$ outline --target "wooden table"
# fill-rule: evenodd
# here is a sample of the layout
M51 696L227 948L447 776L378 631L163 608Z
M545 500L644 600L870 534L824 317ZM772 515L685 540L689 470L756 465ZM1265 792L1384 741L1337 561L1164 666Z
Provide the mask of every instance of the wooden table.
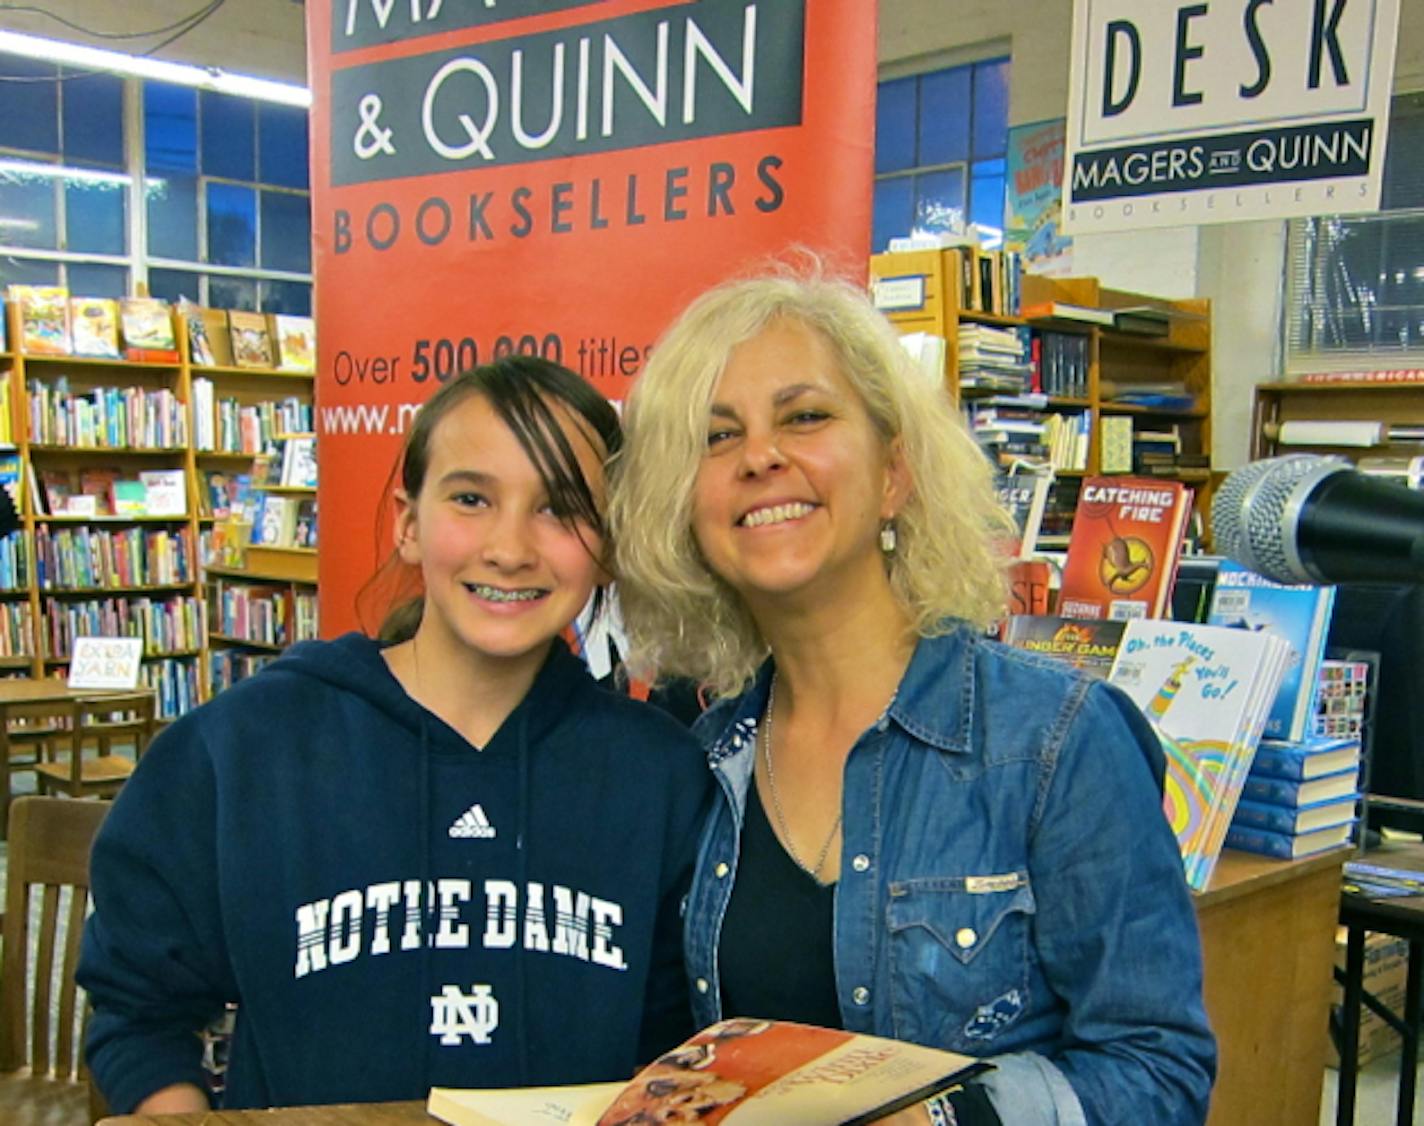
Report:
M1209 1126L1241 1126L1270 1123L1274 1126L1317 1126L1326 1061L1336 922L1340 907L1341 867L1351 851L1342 849L1297 861L1282 861L1231 851L1223 852L1208 890L1195 898L1204 954L1206 1006L1220 1045L1220 1070L1212 1098ZM431 1123L420 1103L388 1104L165 1116L134 1116L104 1120L112 1126L407 1126Z
M1228 850L1222 854L1208 889L1195 899L1205 962L1205 1004L1220 1046L1219 1070L1208 1120L1209 1126L1270 1123L1274 1126L1317 1126L1328 1046L1328 1028L1342 864L1353 852L1344 848L1296 861L1282 861Z
M1424 917L1424 896L1380 898L1346 892L1341 898L1340 921L1347 929L1346 963L1341 979L1343 984L1340 1065L1338 1081L1337 1126L1354 1126L1359 1027L1363 994L1365 937L1370 931L1404 938L1408 942L1409 956L1403 1012L1391 1012L1373 998L1372 1006L1402 1037L1396 1104L1398 1125L1410 1126L1414 1118L1416 1073L1419 1050L1421 1010L1424 1006ZM1386 844L1365 854L1363 862L1424 874L1424 848L1416 844Z
M423 1101L373 1104L286 1108L273 1110L215 1111L174 1115L133 1115L101 1119L101 1126L428 1126L439 1121L425 1114Z
M10 761L9 721L19 716L41 716L59 711L74 700L97 697L117 692L143 691L143 685L136 689L112 690L70 687L62 678L0 678L0 765L4 774L4 783L0 790L0 839L5 836L8 826L9 807L12 796Z

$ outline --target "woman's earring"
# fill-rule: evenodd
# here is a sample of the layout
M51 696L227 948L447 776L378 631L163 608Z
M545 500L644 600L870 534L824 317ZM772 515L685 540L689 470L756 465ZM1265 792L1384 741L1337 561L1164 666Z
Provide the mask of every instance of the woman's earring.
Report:
M895 526L892 520L887 520L880 529L879 538L880 549L886 556L895 554L897 546L897 534Z

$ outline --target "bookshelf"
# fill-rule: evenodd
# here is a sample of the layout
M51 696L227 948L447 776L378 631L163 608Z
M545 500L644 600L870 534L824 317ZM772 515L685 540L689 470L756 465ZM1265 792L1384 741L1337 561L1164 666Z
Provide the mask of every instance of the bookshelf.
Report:
M1346 456L1357 462L1360 469L1413 483L1424 469L1424 463L1416 460L1424 455L1424 382L1269 382L1256 385L1254 391L1251 460L1293 453L1309 453ZM1353 420L1380 424L1379 442L1364 446L1322 443L1310 445L1280 442L1281 428L1284 423Z
M0 455L20 464L20 530L0 542L0 675L61 676L66 673L72 639L81 634L135 634L144 637L143 679L157 690L161 719L174 718L212 695L215 651L262 651L243 637L227 640L214 631L212 608L215 582L281 593L288 641L315 631L316 550L305 548L271 574L249 567L240 551L220 581L205 570L218 520L205 513L210 469L249 475L262 452L257 448L222 451L200 447L201 408L195 403L194 383L205 380L215 393L244 406L301 404L309 430L314 376L290 371L197 364L191 357L184 318L172 312L177 358L139 361L27 353L22 349L0 353L0 377L11 444ZM22 341L19 308L6 302L8 340ZM314 501L315 489L299 490Z
M1038 546L1053 551L1064 545L1083 476L1123 473L1181 481L1196 490L1196 508L1205 521L1214 480L1211 470L1211 307L1207 299L1170 300L1102 286L1096 278L1047 278L1025 273L1016 287L1025 313L1059 307L1065 315L1027 316L990 313L962 307L959 271L963 248L873 255L870 273L880 306L902 334L923 332L945 339L944 376L947 389L970 417L983 418L986 410L1042 421L1055 441L1069 444L1053 454L1056 479ZM960 334L965 325L1010 329L1029 339L1037 393L1025 397L1005 388L968 385L961 374ZM1163 323L1160 336L1116 328L1117 313L1143 309ZM1069 358L1056 381L1049 379L1048 358L1055 354ZM887 281L889 300L878 299ZM1023 399L1016 408L1005 401Z

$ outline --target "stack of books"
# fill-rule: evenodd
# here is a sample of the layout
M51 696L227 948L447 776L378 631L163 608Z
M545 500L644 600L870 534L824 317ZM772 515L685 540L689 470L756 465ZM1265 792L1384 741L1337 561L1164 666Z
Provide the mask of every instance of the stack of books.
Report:
M1284 859L1295 859L1347 843L1355 820L1360 753L1359 738L1310 737L1295 743L1263 739L1256 753L1225 840L1227 847Z
M960 386L1015 392L1028 391L1032 370L1029 354L1028 330L1024 328L991 326L979 324L960 324L957 336L959 378Z

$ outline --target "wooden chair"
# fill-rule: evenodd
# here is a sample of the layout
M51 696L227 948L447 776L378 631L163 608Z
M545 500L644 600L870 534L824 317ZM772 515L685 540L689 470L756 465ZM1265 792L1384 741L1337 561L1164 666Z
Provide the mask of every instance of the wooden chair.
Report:
M130 774L154 734L155 696L150 690L82 698L69 704L69 729L63 737L51 740L51 747L59 747L65 740L70 745L67 756L52 750L52 761L41 761L34 767L41 794L60 792L72 797L112 797ZM131 745L134 753L133 761L113 753L115 745ZM91 743L97 745L98 757L85 757L82 750Z
M45 757L55 738L63 734L64 717L68 711L67 704L11 704L4 708L0 724L0 767L4 771L3 789L0 793L0 837L7 831L9 805L14 792L14 776L25 771L33 771Z
M90 846L108 807L107 803L27 796L16 799L11 807L7 882L0 977L0 1121L9 1126L88 1126L92 1098L82 1060L82 1030L76 1035L77 1016L82 1013L74 975L88 903ZM32 898L37 900L38 930L33 968L30 963ZM66 899L62 933L58 927L62 899Z

